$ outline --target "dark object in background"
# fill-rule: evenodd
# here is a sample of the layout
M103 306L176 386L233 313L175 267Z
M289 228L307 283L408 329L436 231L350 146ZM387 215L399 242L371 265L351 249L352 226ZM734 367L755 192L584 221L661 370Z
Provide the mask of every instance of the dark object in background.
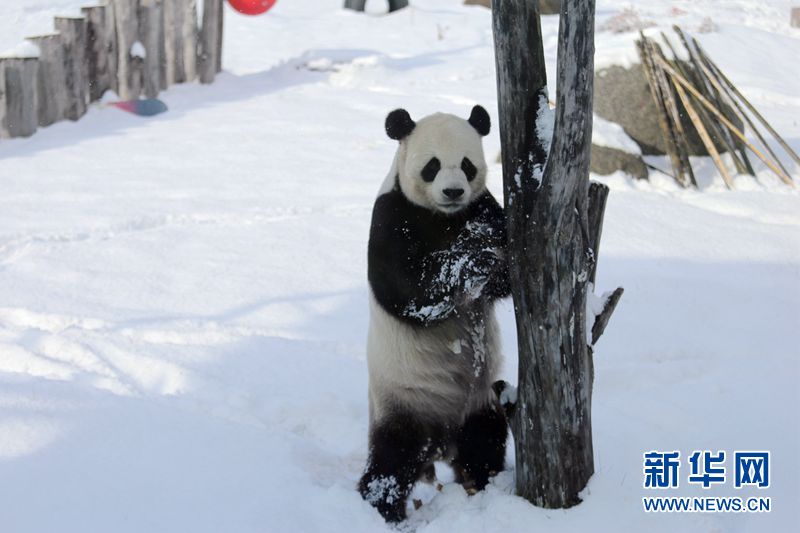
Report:
M345 0L344 8L362 12L365 10L366 0ZM388 0L389 12L393 12L408 6L408 0Z
M561 0L539 0L540 15L551 15L560 13L561 5ZM464 5L479 5L488 8L492 8L492 0L464 0Z

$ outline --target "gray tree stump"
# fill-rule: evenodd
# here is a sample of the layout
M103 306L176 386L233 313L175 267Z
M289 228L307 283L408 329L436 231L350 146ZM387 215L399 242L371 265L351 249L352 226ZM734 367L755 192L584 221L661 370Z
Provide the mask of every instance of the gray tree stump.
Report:
M87 23L87 44L85 54L90 101L99 101L108 89L118 92L117 79L117 68L118 60L117 37L114 13L114 3L81 8Z
M509 267L518 333L519 365L518 399L509 421L515 437L517 493L539 506L551 508L569 507L581 502L578 495L594 472L591 424L591 394L593 367L587 332L586 309L587 287L593 277L607 187L593 184L591 196L588 180L592 125L594 31L594 0L563 0L558 41L558 76L554 132L552 139L537 128L537 119L549 112L538 0L494 0L493 23L498 79L498 98L506 212L509 232ZM616 302L607 304L601 321L605 324Z
M200 81L205 84L212 83L217 73L221 71L221 64L223 29L223 0L203 0L204 4L199 45L198 72Z
M42 127L50 125L66 118L66 111L69 106L68 99L67 76L65 69L66 60L64 56L65 50L61 34L52 34L28 38L40 49L38 65L37 85L38 105L38 125Z
M5 106L2 123L0 123L0 137L27 137L36 132L38 123L38 58L23 57L25 58L0 58L0 70L5 78Z

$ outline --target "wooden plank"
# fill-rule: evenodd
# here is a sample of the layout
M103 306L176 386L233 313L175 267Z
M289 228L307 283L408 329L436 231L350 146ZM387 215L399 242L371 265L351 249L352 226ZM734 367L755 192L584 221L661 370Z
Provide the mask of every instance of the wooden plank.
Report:
M139 40L145 48L143 85L144 94L149 98L155 98L161 90L165 89L167 85L165 55L163 5L162 0L139 0L138 22L139 30Z
M200 35L198 65L198 72L201 83L213 83L216 73L221 72L222 37L223 33L223 0L203 0L203 14Z
M114 4L101 5L82 8L82 12L87 22L87 43L85 53L86 68L89 87L89 101L99 101L107 90L117 91L117 72L118 56L116 32L114 16Z
M37 80L38 110L38 123L40 127L47 126L66 118L66 112L69 105L68 100L67 75L65 69L65 49L61 34L52 34L27 38L38 47L40 52L39 56Z
M142 87L142 78L141 61L134 58L130 51L139 38L138 9L138 0L113 0L118 55L117 78L118 89L117 93L122 100L131 100L140 98Z
M77 18L69 17L55 17L55 26L61 35L64 49L64 69L66 77L66 98L67 104L64 114L65 118L76 121L86 113L89 99L88 82L88 74L84 57L87 43L86 20L81 17Z
M3 122L0 126L0 134L4 137L27 137L36 132L38 124L38 58L26 57L22 58L0 58L0 70L4 70L5 82L5 114Z

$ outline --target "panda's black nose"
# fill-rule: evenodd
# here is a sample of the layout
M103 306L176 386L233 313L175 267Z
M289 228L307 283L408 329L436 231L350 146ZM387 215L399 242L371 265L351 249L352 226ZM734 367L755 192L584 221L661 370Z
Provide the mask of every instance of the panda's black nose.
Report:
M451 199L455 200L463 195L465 189L459 188L448 188L443 190L444 195Z

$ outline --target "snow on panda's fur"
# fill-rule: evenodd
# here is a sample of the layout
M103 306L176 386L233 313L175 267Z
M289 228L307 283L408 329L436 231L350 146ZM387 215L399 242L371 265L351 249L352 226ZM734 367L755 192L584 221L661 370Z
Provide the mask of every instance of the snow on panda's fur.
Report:
M505 217L496 200L486 188L486 166L481 137L487 135L491 126L487 111L475 105L468 120L440 112L414 122L404 109L393 110L386 119L386 134L400 142L395 159L374 205L368 252L368 275L370 287L370 320L368 347L370 426L368 462L358 490L389 521L402 521L406 515L406 499L414 483L423 477L432 478L434 460L448 460L453 466L459 481L469 488L482 489L492 474L503 469L507 431L506 420L491 387L500 365L499 333L493 310L495 300L509 295L507 267Z

